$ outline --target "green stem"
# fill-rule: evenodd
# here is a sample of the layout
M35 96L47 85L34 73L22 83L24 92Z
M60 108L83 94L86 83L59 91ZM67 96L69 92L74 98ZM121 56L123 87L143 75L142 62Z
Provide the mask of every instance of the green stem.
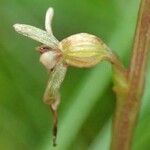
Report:
M114 86L115 84L114 89L117 95L116 110L113 122L112 140L111 145L111 150L130 150L133 137L134 129L136 125L137 119L139 112L141 102L141 98L143 93L144 79L146 68L148 51L150 48L150 38L149 34L150 26L150 0L141 0L138 22L136 31L134 44L133 51L133 56L132 56L130 68L127 74L120 71L114 66L114 82L115 80Z

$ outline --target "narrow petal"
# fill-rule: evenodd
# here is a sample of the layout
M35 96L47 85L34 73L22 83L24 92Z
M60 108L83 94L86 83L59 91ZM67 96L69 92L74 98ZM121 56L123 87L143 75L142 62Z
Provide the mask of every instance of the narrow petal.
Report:
M49 35L47 32L35 27L29 25L21 24L15 24L14 27L17 32L23 35L33 39L46 45L50 47L55 49L55 47L56 49L58 45L58 41L53 35Z
M57 129L58 119L57 111L60 101L60 97L59 90L61 85L63 81L67 70L67 66L65 66L62 62L61 60L55 67L53 71L51 73L49 79L44 95L44 102L49 105L53 114L53 145L56 146Z
M48 33L53 35L52 28L52 21L54 13L54 11L52 7L51 7L47 10L45 18L45 28Z

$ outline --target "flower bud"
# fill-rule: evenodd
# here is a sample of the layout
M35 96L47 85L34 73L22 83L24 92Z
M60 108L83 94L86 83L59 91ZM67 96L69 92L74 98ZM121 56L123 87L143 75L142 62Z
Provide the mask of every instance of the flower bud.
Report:
M95 65L100 62L100 61L108 58L111 54L111 52L108 47L104 44L102 40L95 36L90 34L84 33L80 33L78 34L77 34L70 36L59 43L58 47L62 52L64 60L67 64L72 66L79 67L90 67Z

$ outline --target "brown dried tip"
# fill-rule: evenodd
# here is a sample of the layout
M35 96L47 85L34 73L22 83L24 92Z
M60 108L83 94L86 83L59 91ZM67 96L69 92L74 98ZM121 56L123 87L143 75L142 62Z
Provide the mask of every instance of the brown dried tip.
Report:
M50 107L53 115L53 145L54 147L57 146L56 142L57 136L57 132L58 118L58 114L56 109L53 109L53 107Z

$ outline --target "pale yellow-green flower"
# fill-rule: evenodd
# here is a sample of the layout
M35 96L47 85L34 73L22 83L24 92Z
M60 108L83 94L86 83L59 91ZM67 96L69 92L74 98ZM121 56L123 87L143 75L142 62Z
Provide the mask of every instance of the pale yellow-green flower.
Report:
M60 102L59 89L64 79L67 70L67 66L84 67L91 67L103 60L107 60L111 61L113 57L114 56L110 50L103 41L99 38L93 35L86 33L81 33L70 36L64 39L60 42L59 42L53 34L51 26L52 21L54 12L52 7L47 10L47 11L45 19L45 27L46 31L40 29L29 25L21 24L15 24L14 27L17 32L23 35L33 39L43 44L43 45L38 48L38 52L39 51L41 55L40 57L40 61L46 68L50 72L50 76L44 95L44 102L49 105L53 113L54 118L53 137L54 145L56 145L57 123L57 108Z

